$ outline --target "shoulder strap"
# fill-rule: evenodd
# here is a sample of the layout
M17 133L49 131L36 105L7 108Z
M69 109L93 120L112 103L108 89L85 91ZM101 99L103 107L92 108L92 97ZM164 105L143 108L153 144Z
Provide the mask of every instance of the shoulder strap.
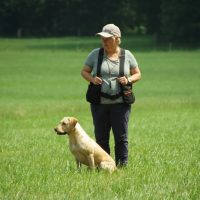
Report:
M97 69L97 76L100 77L101 69L101 65L103 60L104 50L103 48L100 48L98 56L98 60Z
M119 74L120 78L122 76L124 76L124 68L125 54L125 50L121 48L120 62L119 66L120 64L119 69Z

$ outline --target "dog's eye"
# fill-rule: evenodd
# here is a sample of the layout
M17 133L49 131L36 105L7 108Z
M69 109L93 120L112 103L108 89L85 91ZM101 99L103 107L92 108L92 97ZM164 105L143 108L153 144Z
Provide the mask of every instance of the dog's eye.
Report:
M66 123L64 122L62 122L62 125L66 125Z

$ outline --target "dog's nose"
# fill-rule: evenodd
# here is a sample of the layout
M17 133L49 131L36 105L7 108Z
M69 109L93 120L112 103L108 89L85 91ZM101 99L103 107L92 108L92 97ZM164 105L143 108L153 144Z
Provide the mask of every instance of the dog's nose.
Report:
M54 131L57 132L57 128L54 128Z

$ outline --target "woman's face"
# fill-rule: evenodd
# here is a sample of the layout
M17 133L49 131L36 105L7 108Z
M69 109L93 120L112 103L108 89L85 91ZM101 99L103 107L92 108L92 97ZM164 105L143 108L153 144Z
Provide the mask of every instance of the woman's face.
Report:
M106 37L101 37L102 44L105 50L107 50L111 49L111 50L117 47L118 45L116 38L117 37L112 36L114 37L104 38Z

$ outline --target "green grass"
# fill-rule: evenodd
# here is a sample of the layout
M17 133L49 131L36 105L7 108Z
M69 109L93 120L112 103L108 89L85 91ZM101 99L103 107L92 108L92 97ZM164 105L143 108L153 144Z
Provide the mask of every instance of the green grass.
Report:
M72 199L83 200L87 199L111 200L118 199L123 200L130 199L143 200L150 199L154 200L161 199L193 200L200 199L200 125L199 121L200 111L200 51L155 51L154 44L151 40L144 40L125 38L124 42L135 55L140 65L142 73L142 80L135 85L136 102L133 106L129 127L129 166L112 174L104 172L89 172L85 166L82 170L77 171L73 156L69 151L67 136L58 136L53 132L53 128L63 116L76 116L83 128L94 138L92 120L89 105L85 100L85 94L88 84L80 77L80 71L86 57L90 50L99 44L98 39L82 38L53 38L51 39L0 39L0 183L0 199ZM111 136L112 156L113 156L113 140Z

